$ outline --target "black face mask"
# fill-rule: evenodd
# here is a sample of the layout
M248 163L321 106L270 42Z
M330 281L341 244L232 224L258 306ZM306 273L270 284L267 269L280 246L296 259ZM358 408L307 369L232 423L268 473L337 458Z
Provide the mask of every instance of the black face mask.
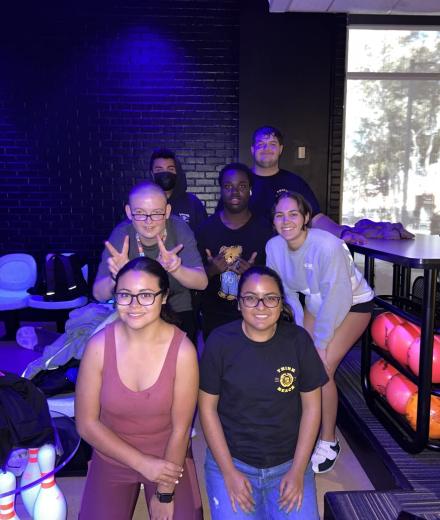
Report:
M177 179L177 175L172 172L168 171L163 171L161 172L153 173L155 182L165 191L170 191L175 187Z

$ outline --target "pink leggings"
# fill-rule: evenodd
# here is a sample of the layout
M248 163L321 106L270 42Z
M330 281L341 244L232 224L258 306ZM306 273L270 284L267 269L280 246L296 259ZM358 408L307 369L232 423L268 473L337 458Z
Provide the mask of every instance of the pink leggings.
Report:
M137 472L127 467L122 467L107 461L94 452L90 465L84 490L79 518L81 520L96 520L100 519L113 520L131 520L136 504L141 483L143 483L145 497L148 504L158 485L151 482ZM184 466L185 470L183 476L175 490L174 520L203 520L203 515L200 494L193 459L186 458Z

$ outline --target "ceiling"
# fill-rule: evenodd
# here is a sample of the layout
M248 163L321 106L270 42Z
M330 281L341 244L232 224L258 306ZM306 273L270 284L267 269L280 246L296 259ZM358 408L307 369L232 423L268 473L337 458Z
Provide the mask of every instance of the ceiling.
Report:
M440 15L440 0L269 0L270 12L274 13L293 12L306 12L339 13L344 12L354 14L382 14L395 15L399 14L414 15Z

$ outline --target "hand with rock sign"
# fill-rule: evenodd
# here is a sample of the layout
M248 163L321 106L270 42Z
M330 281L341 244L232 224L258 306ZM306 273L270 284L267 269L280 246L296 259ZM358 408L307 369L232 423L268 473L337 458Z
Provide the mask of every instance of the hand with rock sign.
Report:
M256 255L257 257L257 252L253 252L251 256L248 261L242 258L238 259L230 268L230 270L234 271L237 275L241 275L251 267L252 267L255 261Z
M211 252L209 249L205 249L207 257L208 266L207 271L210 277L226 272L229 268L229 264L227 263L225 258L224 251L219 252L217 256L213 257Z
M105 246L110 254L111 255L107 260L107 265L110 272L111 277L114 279L119 271L129 260L128 256L129 250L129 236L126 234L123 244L122 248L120 252L108 241L105 242Z
M172 273L176 271L181 265L181 258L177 255L183 248L183 244L179 244L169 251L167 250L163 241L161 237L158 235L156 236L157 240L159 249L159 255L157 258L157 260L167 272Z

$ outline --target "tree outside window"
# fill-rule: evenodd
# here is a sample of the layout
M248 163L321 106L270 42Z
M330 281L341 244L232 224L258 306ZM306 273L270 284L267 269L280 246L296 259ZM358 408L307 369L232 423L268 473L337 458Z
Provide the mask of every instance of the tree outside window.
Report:
M376 28L350 28L346 92L342 221L346 224L353 224L358 220L365 217L375 220L401 221L407 228L416 233L435 234L440 233L440 30L397 28Z

